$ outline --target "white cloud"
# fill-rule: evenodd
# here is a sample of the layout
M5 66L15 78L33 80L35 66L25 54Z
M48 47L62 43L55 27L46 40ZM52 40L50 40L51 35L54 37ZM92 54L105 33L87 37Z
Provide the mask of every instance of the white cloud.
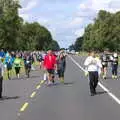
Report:
M65 36L65 39L68 40L73 39L75 37L71 35L67 36Z
M111 1L109 4L109 7L115 9L120 9L120 1L118 0L113 0L115 1Z
M46 18L38 18L37 22L38 21L41 25L48 25L50 22L51 21Z
M108 9L108 6L111 1L112 0L98 0L100 1L96 0L92 0L92 2L91 9L99 11L101 9Z
M86 9L88 7L83 3L81 3L78 8L82 9Z
M49 26L48 29L51 33L54 40L55 38L56 40L56 28L54 27Z
M102 9L105 10L112 12L116 12L116 11L120 10L120 0L87 0L87 2L85 2L81 3L78 7L80 11L83 10L81 11L88 10L89 8L89 12L97 12Z
M26 0L20 0L20 2L24 2Z
M20 13L26 12L34 8L37 4L38 0L30 0L27 5L27 6L21 9L20 8ZM24 1L23 0L23 2L24 2Z
M75 18L71 21L70 26L75 27L73 26L80 25L83 21L83 19L81 17L77 17Z
M84 29L79 29L75 31L75 36L78 37L83 35L84 33Z
M29 21L30 15L28 14L20 14L20 18L21 17L25 20L27 21L28 19Z
M86 22L88 25L89 21L92 21L93 21L95 17L96 17L98 12L100 11L98 10L106 10L110 12L114 13L118 11L120 11L120 0L85 0L87 1L83 1L77 8L78 8L78 12L77 12L76 16L81 17L82 17L84 21L88 21L88 22Z

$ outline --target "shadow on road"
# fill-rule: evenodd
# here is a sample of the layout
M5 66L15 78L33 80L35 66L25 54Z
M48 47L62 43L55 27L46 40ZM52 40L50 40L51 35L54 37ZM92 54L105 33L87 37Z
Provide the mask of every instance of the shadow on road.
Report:
M63 83L53 83L55 84L50 86L70 86L74 84L76 82L67 82Z
M0 100L4 101L5 100L10 100L19 99L21 97L17 96L11 97L3 96L1 100L0 98Z
M65 82L64 85L72 85L76 82Z
M100 95L108 93L105 91L99 91L101 92L97 92L97 95Z
M32 79L33 78L40 78L40 76L33 76L31 74L30 78Z

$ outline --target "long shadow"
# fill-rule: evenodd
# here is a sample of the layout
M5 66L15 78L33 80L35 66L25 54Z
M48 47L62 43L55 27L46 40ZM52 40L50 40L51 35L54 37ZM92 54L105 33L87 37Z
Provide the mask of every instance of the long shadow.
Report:
M76 82L65 82L64 85L72 85Z
M110 76L109 76L107 77L105 78L107 79L114 79ZM117 79L119 79L120 77L119 75ZM102 77L102 79L103 79L103 78Z
M39 78L41 76L36 76L38 75L34 76L31 75L30 78Z
M13 81L21 80L25 79L23 77L19 78L15 77L17 78L12 78L10 81L14 80Z
M108 93L105 91L99 91L99 93L98 91L96 95L100 95Z
M8 100L13 100L21 98L18 96L11 97L4 96L0 99L1 101Z
M63 83L55 83L52 85L49 86L67 86L72 85L76 82L67 82Z
M14 80L12 81L23 80L36 78L39 78L41 76L30 76L29 78L25 76L23 77L18 78L20 79L16 78L12 78L11 81Z

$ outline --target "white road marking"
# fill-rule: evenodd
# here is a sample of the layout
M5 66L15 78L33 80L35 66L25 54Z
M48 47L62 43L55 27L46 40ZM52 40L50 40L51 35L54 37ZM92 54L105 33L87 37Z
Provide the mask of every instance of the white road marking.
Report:
M120 99L115 96L111 91L110 93L110 90L104 86L104 85L99 82L98 84L106 93L107 91L107 93L112 99L116 101L116 104L117 102L120 106ZM80 64L75 61L71 56L69 56L71 59L81 70L85 72L85 69L81 66L80 65Z

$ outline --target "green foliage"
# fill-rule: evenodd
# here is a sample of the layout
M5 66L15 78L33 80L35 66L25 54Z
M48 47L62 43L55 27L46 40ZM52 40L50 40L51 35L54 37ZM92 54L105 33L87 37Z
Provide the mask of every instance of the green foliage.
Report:
M18 10L21 6L19 5L19 1L12 0L8 0L4 1L5 0L0 0L0 48L2 48L12 50L42 50L49 47L49 46L55 48L55 47L59 47L58 43L55 41L53 41L51 34L46 28L42 26L38 23L37 22L31 23L26 22L25 24L23 20L20 16L19 18Z
M70 47L69 45L69 49L70 51L75 50L75 47L73 43Z
M109 49L111 51L116 51L114 50L120 51L120 12L118 12L114 14L111 13L103 10L100 10L97 17L96 18L94 22L94 24L90 24L85 28L85 32L83 36L83 45L82 42L81 44L78 41L77 39L76 43L77 41L80 47L81 47L81 46L82 43L82 46L83 49L88 51L89 50L93 49L96 50L102 51L106 49Z
M52 41L48 48L49 49L56 51L60 50L60 48L58 44L55 40L52 40Z
M81 37L77 38L77 39L74 45L75 51L79 51L82 50L83 38L84 37Z

